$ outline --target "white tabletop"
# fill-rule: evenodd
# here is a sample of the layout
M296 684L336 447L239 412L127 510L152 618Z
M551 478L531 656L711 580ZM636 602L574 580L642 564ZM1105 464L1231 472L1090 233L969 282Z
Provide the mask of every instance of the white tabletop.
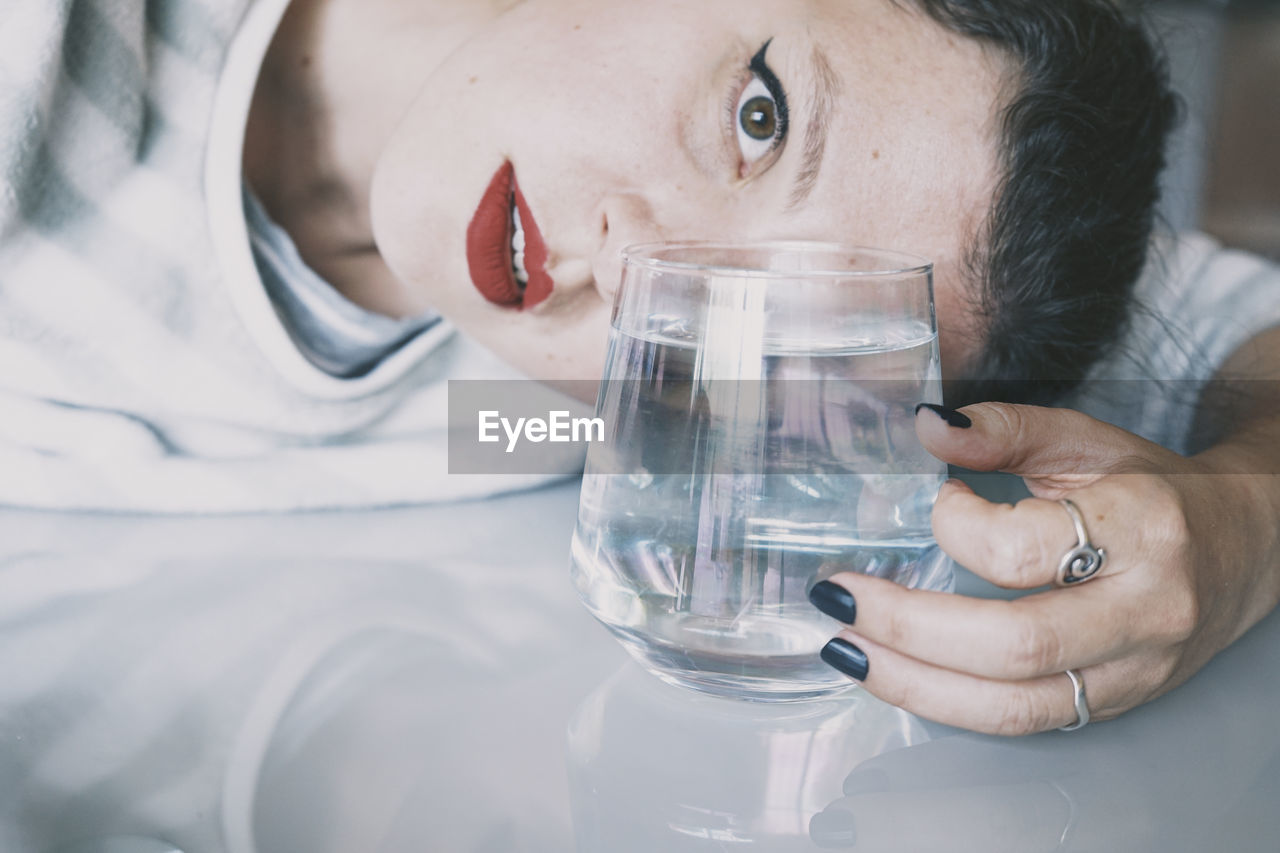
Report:
M200 519L49 515L0 511L0 852L161 853L166 850L277 853L379 853L395 851L932 851L1273 851L1280 849L1279 618L1269 618L1183 688L1114 722L1015 740L982 737L929 725L856 690L826 702L768 706L713 698L670 687L639 670L578 603L566 575L578 486L572 484L480 503L370 513ZM963 576L961 591L983 589L971 576Z

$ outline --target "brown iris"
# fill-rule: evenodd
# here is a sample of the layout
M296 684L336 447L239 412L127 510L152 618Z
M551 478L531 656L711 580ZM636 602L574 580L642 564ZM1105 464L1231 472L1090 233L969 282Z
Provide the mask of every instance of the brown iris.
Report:
M771 98L763 96L756 96L745 102L740 109L739 117L740 125L751 138L759 140L767 140L773 138L777 129L777 118L775 105Z

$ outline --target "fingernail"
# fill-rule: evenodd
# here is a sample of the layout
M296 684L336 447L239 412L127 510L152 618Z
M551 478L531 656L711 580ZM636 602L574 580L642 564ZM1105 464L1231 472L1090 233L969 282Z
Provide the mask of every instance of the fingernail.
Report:
M821 659L828 664L857 681L864 681L869 671L868 660L864 652L855 645L841 638L837 637L829 641L820 652Z
M837 808L830 808L814 815L809 822L810 837L815 844L825 847L850 846L856 843L856 829L853 812Z
M843 623L852 625L856 617L856 603L852 594L845 588L830 581L820 581L809 591L809 599L814 606L824 613Z
M921 409L928 409L952 427L966 429L972 426L972 420L964 414L954 409L935 404L922 403L917 406L915 411L917 415Z

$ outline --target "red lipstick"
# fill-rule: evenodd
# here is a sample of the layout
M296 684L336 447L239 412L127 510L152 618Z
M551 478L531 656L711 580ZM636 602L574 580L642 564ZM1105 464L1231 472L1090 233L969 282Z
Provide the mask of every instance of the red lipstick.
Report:
M493 176L467 229L466 250L470 276L474 286L487 300L495 304L521 309L534 307L551 295L553 284L545 269L547 250L537 225L515 179L514 170L510 162L504 162ZM525 239L524 266L527 271L528 284L523 286L515 279L512 243L514 228L512 206L518 209Z

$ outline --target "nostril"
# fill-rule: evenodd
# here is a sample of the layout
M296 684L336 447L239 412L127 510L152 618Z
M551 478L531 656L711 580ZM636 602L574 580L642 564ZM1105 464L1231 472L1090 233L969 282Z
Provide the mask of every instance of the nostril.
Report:
M652 206L646 198L633 192L622 192L608 195L602 199L594 212L597 230L596 249L593 263L597 272L596 278L601 289L615 289L621 270L621 252L627 246L661 239L661 235Z

